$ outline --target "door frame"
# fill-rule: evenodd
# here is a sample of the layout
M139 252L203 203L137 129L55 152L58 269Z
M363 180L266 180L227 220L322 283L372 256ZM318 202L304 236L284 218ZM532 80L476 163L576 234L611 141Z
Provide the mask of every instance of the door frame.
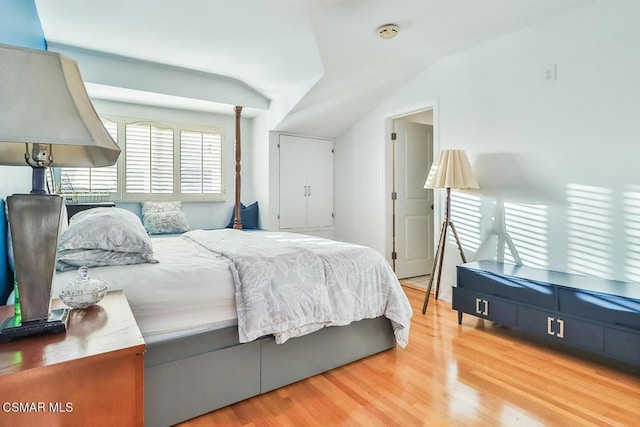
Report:
M384 137L385 143L385 193L384 197L385 209L385 238L386 244L385 257L390 264L393 265L392 255L393 245L393 213L391 196L393 189L393 158L391 136L393 130L394 120L398 119L421 112L429 110L433 110L433 159L435 160L440 149L439 118L438 100L436 100L419 105L403 109L385 114L385 133ZM442 222L443 218L442 210L445 202L440 192L435 191L434 196L433 228L432 232L433 240L431 244L435 254L435 249L439 235L439 226Z

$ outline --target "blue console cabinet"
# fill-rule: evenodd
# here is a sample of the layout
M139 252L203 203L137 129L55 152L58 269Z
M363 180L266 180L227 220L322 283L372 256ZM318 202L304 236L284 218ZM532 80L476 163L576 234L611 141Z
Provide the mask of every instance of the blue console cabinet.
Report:
M457 282L453 290L453 309L458 311L458 323L462 324L463 312L561 343L603 355L636 366L640 366L640 284L617 281L490 261L477 261L457 266Z

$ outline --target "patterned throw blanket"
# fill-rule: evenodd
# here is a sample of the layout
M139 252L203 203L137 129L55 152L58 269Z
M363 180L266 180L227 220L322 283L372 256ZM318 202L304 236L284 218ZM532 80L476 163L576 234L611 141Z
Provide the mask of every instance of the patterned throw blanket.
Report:
M228 261L235 282L239 337L240 342L248 342L265 335L274 334L277 343L283 343L290 338L310 333L326 326L346 325L354 321L383 315L391 320L397 343L403 347L407 346L412 308L389 264L377 251L367 247L293 233L259 232L251 233L230 229L220 230L197 230L188 232L184 236Z

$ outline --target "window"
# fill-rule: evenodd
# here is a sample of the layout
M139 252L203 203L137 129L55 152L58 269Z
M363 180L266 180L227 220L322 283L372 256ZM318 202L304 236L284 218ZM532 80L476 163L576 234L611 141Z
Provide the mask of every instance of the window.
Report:
M118 117L103 119L105 126L117 143L120 135L122 152L118 162L120 171L116 165L105 168L62 168L60 179L62 189L76 190L81 189L95 193L108 188L111 193L111 200L132 201L167 200L198 201L217 201L224 200L222 149L224 138L222 130L218 129L159 122L150 122Z
M161 128L153 125L136 123L126 125L125 166L126 194L173 194L173 168L174 136L173 129L167 128Z
M222 192L222 135L209 133L189 131L182 131L180 139L181 141L181 192L193 194L203 193L205 194Z
M60 193L68 196L77 197L91 193L99 194L112 193L117 193L118 189L117 185L118 169L117 163L112 166L97 168L74 168L66 167L60 169ZM115 142L118 143L118 123L105 119L101 119L106 129Z

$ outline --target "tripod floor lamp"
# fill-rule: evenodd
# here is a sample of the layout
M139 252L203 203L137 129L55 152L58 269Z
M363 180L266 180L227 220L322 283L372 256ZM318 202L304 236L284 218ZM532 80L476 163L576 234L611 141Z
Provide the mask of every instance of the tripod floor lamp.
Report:
M426 313L429 298L437 269L437 274L435 294L435 299L438 299L448 228L450 227L456 242L462 261L467 262L455 227L450 217L451 211L451 189L475 189L479 188L468 159L463 150L452 149L440 151L436 161L432 165L424 186L425 189L436 189L445 188L447 192L445 218L442 225L438 244L423 306L422 313Z

